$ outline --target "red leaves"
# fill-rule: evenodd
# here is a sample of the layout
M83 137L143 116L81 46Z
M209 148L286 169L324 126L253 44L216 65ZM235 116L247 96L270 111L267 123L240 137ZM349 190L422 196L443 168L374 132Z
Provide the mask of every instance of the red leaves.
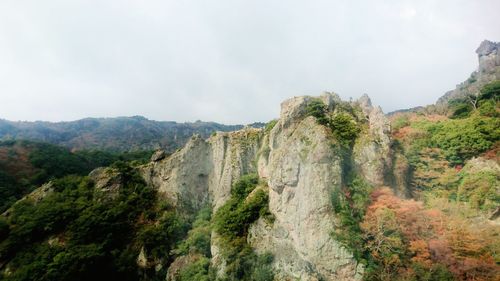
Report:
M499 268L488 251L488 244L479 232L473 232L466 220L460 220L455 217L451 217L435 209L425 209L422 203L412 200L406 200L396 197L389 188L380 188L372 192L371 196L372 202L367 210L364 220L361 224L361 228L367 241L367 246L373 257L386 267L392 267L394 271L403 271L409 274L413 272L410 265L414 263L429 269L437 263L445 265L448 269L458 280L494 280ZM397 260L406 258L410 256L409 261ZM397 255L394 253L408 253Z

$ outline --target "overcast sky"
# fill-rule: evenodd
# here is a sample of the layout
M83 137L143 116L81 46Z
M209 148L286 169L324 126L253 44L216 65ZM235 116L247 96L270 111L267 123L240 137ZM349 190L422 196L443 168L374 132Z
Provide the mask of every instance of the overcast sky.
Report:
M345 99L356 98L366 92L385 112L432 103L442 94L467 78L477 66L476 48L484 38L500 42L500 0L417 0L357 1L231 0L117 1L63 0L1 0L0 5L0 118L15 120L73 120L85 117L106 117L140 115L157 120L193 121L198 119L232 124L271 120L279 115L279 104L286 98L305 94L317 95L324 91L334 91Z

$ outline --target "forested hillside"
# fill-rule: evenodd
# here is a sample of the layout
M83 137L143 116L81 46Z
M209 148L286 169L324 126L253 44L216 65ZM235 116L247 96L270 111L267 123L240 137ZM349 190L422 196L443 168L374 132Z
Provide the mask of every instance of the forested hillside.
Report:
M123 153L92 150L84 150L72 152L66 148L46 143L29 141L0 141L0 212L2 212L17 200L37 187L53 179L60 178L69 175L75 175L84 176L97 167L107 166L117 161L136 161L143 162L148 161L152 153L151 151L121 152Z
M375 190L371 195L371 201L366 210L366 214L360 226L367 252L375 262L374 279L394 280L403 274L410 280L491 280L498 279L500 258L499 218L500 210L500 118L500 80L484 86L473 104L468 97L450 100L446 115L431 113L403 113L392 116L395 164L396 173L404 175L397 184L407 184L412 193L412 200L407 200L395 197L389 189Z
M198 134L205 138L216 131L230 131L241 129L242 125L226 125L210 122L181 123L149 120L140 116L132 117L104 118L88 118L76 121L55 123L38 121L34 122L15 122L0 119L0 140L32 140L46 142L63 146L73 150L96 149L100 150L123 151L163 149L170 152L184 145L193 134ZM259 122L251 126L263 126Z
M143 280L164 280L153 271L138 271L136 261L142 247L161 260L165 266L171 261L171 251L179 240L185 235L189 224L188 218L180 218L169 204L159 201L155 190L147 187L139 175L125 163L119 161L110 170L121 186L120 190L112 193L97 189L88 177L70 176L52 181L49 190L44 191L43 198L38 202L28 198L17 202L5 217L0 218L0 265L4 270L3 280Z

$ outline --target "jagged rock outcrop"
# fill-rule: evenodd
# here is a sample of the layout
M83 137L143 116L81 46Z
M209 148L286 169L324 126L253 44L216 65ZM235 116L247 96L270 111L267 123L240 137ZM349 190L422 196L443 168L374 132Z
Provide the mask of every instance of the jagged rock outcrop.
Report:
M362 132L361 136L356 141L353 151L355 164L357 169L364 177L368 182L375 186L380 186L388 183L386 178L388 169L392 165L391 160L391 152L390 148L391 142L390 137L390 123L380 107L373 107L370 98L365 94L356 102L361 108L368 122L368 130Z
M297 97L286 101L282 105L280 120L271 131L269 138L270 151L267 169L261 176L267 175L269 187L269 208L276 221L271 225L260 219L250 230L249 243L261 252L271 252L275 257L274 266L277 272L278 280L296 279L303 280L353 280L359 277L359 269L350 252L332 238L331 233L335 226L335 216L332 209L330 196L333 189L341 187L342 159L332 146L332 140L330 134L324 126L319 125L313 117L304 117L306 106L311 97ZM329 108L336 99L327 94L321 97Z
M255 159L259 147L262 134L262 129L246 128L239 131L231 132L219 132L205 140L198 135L191 138L184 148L176 152L169 157L161 160L152 162L141 168L141 172L146 182L157 189L161 195L168 199L181 210L192 213L211 202L215 210L229 198L232 183L242 175L257 171Z
M158 150L156 151L155 152L151 157L151 161L154 162L160 161L161 160L165 158L166 156L166 154L164 150Z
M119 195L119 192L123 184L122 179L118 171L110 168L101 167L95 169L89 174L89 178L94 182L95 190L103 193L112 198L114 198Z
M169 157L159 161L149 163L141 168L141 173L148 184L158 189L159 193L182 212L193 214L207 204L212 204L214 212L219 207L229 198L232 184L245 174L257 172L257 168L255 160L260 146L263 130L248 127L239 131L231 132L218 132L205 141L199 136L195 136L189 140L186 146ZM215 233L212 245L213 264L223 271L224 262L219 255L219 249Z
M185 147L175 153L168 158L159 161L155 161L142 168L141 172L147 184L148 184L158 189L160 195L167 199L178 208L190 212L195 211L208 202L209 198L208 189L208 178L211 168L211 164L208 143L199 136L195 134L188 142Z
M441 106L446 106L448 102L453 99L465 97L467 95L471 94L476 95L484 85L496 80L500 80L500 42L495 42L484 40L477 49L476 52L478 56L478 69L472 73L468 80L465 81L460 84L453 90L448 92L437 101L436 105Z
M490 74L497 73L496 69L500 64L500 55L499 57L500 42L492 42L485 39L480 45L476 51L478 55L479 61L479 67L478 72L481 74Z
M141 168L141 173L148 184L158 189L159 193L184 212L191 213L210 203L215 211L230 198L231 185L246 173L258 173L260 178L267 182L269 191L269 210L275 218L273 224L261 218L249 229L248 243L258 252L270 252L275 256L273 264L278 280L298 279L303 280L360 280L363 269L353 258L352 253L332 237L331 233L338 225L331 201L331 193L345 184L342 174L345 164L338 144L330 128L320 125L314 117L308 116L307 105L316 98L305 96L291 98L282 103L280 119L269 133L262 129L246 128L239 131L227 133L219 132L205 140L195 135L185 147L168 157L151 162ZM368 97L364 96L359 100L350 104L355 110L366 126L354 145L352 160L358 173L373 185L382 185L387 181L384 177L391 164L389 130L389 124L380 108L372 106ZM220 253L221 247L217 234L212 234L212 263L219 275L223 275L225 262ZM324 102L330 114L335 114L336 108L347 105L334 93L325 93L318 98ZM179 268L188 257L179 257L174 264Z

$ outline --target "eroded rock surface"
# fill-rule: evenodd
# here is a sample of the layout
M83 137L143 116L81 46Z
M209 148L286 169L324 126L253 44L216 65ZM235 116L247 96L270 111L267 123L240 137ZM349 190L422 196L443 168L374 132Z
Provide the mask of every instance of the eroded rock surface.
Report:
M342 102L336 94L327 92L316 98L307 96L295 97L282 102L279 122L268 133L261 129L246 128L237 132L224 133L218 132L206 140L194 136L184 148L165 158L154 161L142 167L141 172L147 183L154 187L177 207L186 212L193 213L206 204L211 204L214 212L229 199L232 185L244 174L258 173L260 178L267 182L269 190L269 210L275 218L273 224L261 218L249 229L248 243L258 252L271 252L274 256L273 266L278 280L361 280L363 269L353 258L352 254L330 235L338 224L331 202L331 193L344 184L342 174L345 159L341 157L339 146L328 127L318 124L316 117L308 116L307 105L314 99L323 101L330 113L334 114ZM366 128L354 146L352 159L356 164L356 170L372 185L381 185L385 183L384 173L391 164L389 130L389 123L379 107L372 107L369 97L365 96L350 105L359 112ZM221 246L214 232L212 238L212 263L219 275L223 275L225 262L220 253ZM178 268L189 257L180 257L176 264Z
M268 175L269 193L270 199L269 206L271 213L276 217L274 222L271 226L260 220L251 230L250 243L261 252L272 252L275 257L274 265L280 278L297 278L301 280L351 280L356 276L357 266L350 253L331 237L331 233L335 226L335 219L331 204L330 195L334 188L340 188L341 182L341 160L332 148L328 133L324 127L318 124L312 116L295 122L283 119L277 124L271 133L270 140L271 151L269 156ZM284 104L285 113L289 104Z

